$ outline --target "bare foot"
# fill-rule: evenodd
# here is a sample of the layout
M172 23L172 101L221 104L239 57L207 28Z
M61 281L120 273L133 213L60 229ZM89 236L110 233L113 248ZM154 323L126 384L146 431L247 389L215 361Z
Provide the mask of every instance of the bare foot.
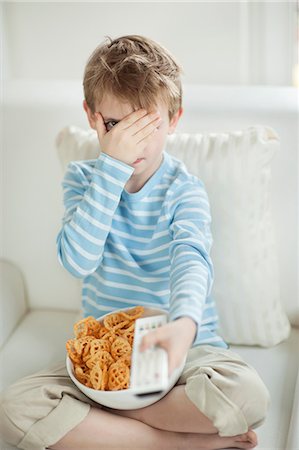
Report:
M256 434L253 430L249 430L248 432L238 436L235 436L236 440L236 443L241 442L243 446L245 444L243 443L250 444L252 445L248 447L240 446L242 447L236 446L236 448L252 448L256 447L258 443Z
M185 440L186 444L186 449L207 450L213 450L230 448L243 449L251 449L257 446L257 437L254 431L251 430L246 433L240 435L229 437L222 437L217 434L210 435L204 434L188 434L188 438Z

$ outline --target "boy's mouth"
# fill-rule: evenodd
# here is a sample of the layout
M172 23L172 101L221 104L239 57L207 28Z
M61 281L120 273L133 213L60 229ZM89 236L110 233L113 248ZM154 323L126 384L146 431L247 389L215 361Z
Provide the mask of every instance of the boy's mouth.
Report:
M135 161L134 161L133 165L138 164L145 159L143 158L139 158Z

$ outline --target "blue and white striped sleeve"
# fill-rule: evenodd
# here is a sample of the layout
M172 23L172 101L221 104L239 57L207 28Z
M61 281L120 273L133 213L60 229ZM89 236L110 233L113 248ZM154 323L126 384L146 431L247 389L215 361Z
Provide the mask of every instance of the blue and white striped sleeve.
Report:
M210 228L211 218L208 198L202 182L194 183L185 183L176 194L177 200L170 229L172 234L172 241L170 245L170 258L171 262L170 275L170 301L169 318L171 321L183 316L191 317L197 325L197 333L199 332L205 301L211 290L214 276L214 272L212 262L210 256L210 251L212 244L212 237Z
M113 216L120 200L121 194L127 181L130 177L134 169L128 165L105 154L101 153L94 166L82 163L70 163L62 184L64 193L64 202L65 210L62 227L56 239L58 258L61 264L75 277L82 278L96 270L101 261L106 240L110 230Z

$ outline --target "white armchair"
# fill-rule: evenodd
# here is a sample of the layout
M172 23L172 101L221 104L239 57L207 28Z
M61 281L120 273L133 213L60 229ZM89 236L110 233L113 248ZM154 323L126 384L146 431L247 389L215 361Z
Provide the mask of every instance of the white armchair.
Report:
M9 87L5 107L6 126L4 138L5 146L6 178L4 204L6 233L3 258L0 262L1 273L0 306L1 319L0 344L1 390L16 380L65 357L65 342L72 334L72 328L79 315L80 284L61 268L56 258L55 239L60 227L63 210L60 183L63 175L55 148L55 138L67 123L74 123L83 128L88 126L80 114L81 96L80 85L75 83L53 83L43 85L29 84ZM291 335L287 338L289 324L285 314L285 300L282 295L278 307L268 317L281 317L280 330L272 329L270 347L264 347L243 342L249 337L248 329L244 330L240 342L229 330L228 318L222 318L222 329L234 344L230 347L239 353L257 369L270 391L272 400L268 417L264 425L258 429L259 450L299 450L298 421L298 363L299 331L293 318L298 316L298 307L296 297L293 302L292 313L289 318L292 322ZM218 293L222 292L226 282L221 276L218 254L214 253L218 266ZM207 152L201 162L213 157L213 152ZM11 448L6 444L0 442L0 448L7 450ZM237 313L245 320L241 304ZM222 240L216 233L214 246ZM192 159L193 164L198 166L199 160ZM255 330L255 339L261 335ZM212 199L217 193L210 191ZM275 346L275 337L279 343ZM283 275L279 271L278 278ZM177 151L174 145L172 151Z

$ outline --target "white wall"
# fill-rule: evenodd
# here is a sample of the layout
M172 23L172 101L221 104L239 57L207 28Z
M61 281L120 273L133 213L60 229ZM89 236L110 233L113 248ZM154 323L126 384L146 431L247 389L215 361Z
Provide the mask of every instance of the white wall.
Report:
M3 139L3 40L4 36L3 29L3 4L0 3L0 254L3 254L3 242L4 238L3 233L4 235L3 228L3 220L4 212L3 208L4 200L4 191L3 168L3 160L4 156Z
M4 2L4 10L7 40L9 51L5 66L6 76L14 78L39 79L80 79L88 56L107 34L114 37L124 34L144 34L159 41L171 50L185 67L185 83L216 84L260 84L287 85L291 84L291 74L295 56L293 43L296 31L294 22L296 3L292 1L275 2L231 1L204 2L30 2Z

